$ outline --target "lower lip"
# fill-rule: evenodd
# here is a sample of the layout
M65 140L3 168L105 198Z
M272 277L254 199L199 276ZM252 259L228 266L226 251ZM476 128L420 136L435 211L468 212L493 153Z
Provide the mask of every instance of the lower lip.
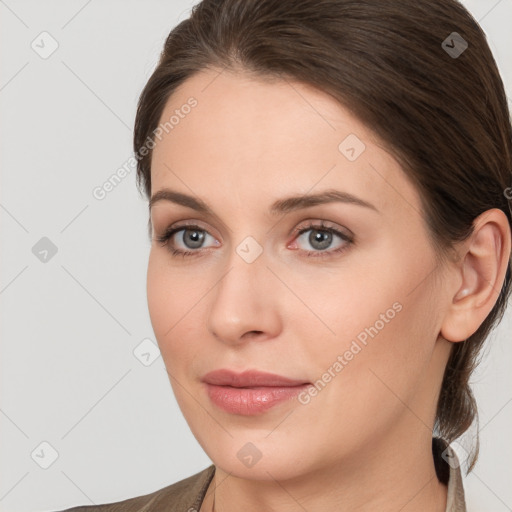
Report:
M248 416L260 414L281 403L292 399L311 385L309 384L287 387L266 387L244 388L206 384L208 396L214 404L228 413Z

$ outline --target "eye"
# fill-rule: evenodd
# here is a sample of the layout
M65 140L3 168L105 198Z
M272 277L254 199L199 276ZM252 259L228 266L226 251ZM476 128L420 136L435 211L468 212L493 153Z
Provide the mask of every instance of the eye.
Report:
M191 224L187 225L176 226L169 228L160 236L155 239L162 245L167 245L173 255L189 256L201 252L199 249L203 249L205 243L209 238L213 240L215 246L221 245L216 239L205 230L199 226Z
M334 227L325 225L323 221L317 224L313 223L294 229L298 235L291 244L286 247L296 249L298 245L310 245L314 250L298 247L308 257L329 257L347 250L353 243L353 236L342 232ZM213 242L212 246L220 246L219 242L203 228L194 224L172 226L166 229L162 235L156 237L156 241L162 245L167 247L173 256L197 256L203 253L209 238Z
M306 257L319 257L330 256L334 253L340 253L346 250L353 242L353 237L340 231L334 227L328 226L322 222L319 224L311 224L305 227L296 229L299 235L290 247L291 248L299 242L304 245L309 245L313 250L307 248L303 249L306 253Z

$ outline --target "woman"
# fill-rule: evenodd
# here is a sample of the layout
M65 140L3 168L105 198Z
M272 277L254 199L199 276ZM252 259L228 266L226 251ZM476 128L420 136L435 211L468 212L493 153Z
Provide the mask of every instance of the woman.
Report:
M139 182L149 200L151 248L147 286L151 321L177 401L193 433L214 464L199 473L153 493L112 504L69 510L138 511L398 511L466 511L460 464L473 468L479 444L467 460L460 460L448 444L460 437L477 418L477 409L468 382L483 343L504 312L511 287L512 128L502 81L481 27L456 0L294 0L204 0L169 35L157 67L141 94L135 126L134 143Z

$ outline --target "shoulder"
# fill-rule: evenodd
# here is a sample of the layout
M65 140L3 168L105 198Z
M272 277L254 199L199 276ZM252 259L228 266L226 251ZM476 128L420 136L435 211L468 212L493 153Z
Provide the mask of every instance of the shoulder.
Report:
M131 498L121 501L110 503L94 505L83 505L60 511L59 512L168 512L176 511L185 512L198 512L209 484L213 476L216 467L213 464L203 470L191 476L158 490L146 495Z

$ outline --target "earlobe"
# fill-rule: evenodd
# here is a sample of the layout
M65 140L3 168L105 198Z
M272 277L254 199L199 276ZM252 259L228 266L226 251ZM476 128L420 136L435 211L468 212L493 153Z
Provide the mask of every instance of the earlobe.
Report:
M491 311L499 296L510 260L511 242L510 227L506 216L500 209L491 209L481 214L474 222L474 231L470 238L463 243L464 251L457 265L452 270L457 273L456 282L460 283L447 308L444 320L441 329L441 335L446 339L453 342L463 341L470 337L479 327Z

